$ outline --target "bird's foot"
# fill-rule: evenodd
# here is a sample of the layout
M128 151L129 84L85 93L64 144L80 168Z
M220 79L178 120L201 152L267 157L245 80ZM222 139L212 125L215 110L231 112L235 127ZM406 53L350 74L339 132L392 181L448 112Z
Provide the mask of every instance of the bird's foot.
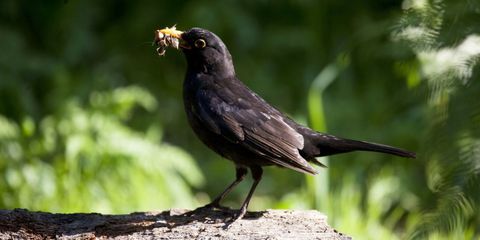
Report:
M243 207L239 210L239 211L232 216L232 218L231 218L227 221L223 227L223 229L227 230L228 229L238 220L242 219L245 215L247 211L247 209Z
M217 210L227 211L232 210L229 207L221 206L219 202L215 201L213 202L208 204L202 207L199 207L204 209L206 208L207 209L219 209Z
M231 209L227 207L221 206L218 202L214 201L202 207L199 207L185 214L188 216L191 216L201 212L210 211L220 210L223 211L230 211Z

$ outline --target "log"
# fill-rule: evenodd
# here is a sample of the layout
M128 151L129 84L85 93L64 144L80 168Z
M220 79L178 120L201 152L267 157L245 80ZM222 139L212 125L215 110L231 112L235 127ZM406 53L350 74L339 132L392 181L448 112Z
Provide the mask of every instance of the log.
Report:
M352 239L331 228L326 221L327 217L318 211L310 210L269 210L258 212L248 212L244 218L229 225L227 224L232 217L235 211L227 209L204 209L191 211L176 209L160 212L142 212L120 215L104 215L96 213L84 213L60 214L41 212L34 212L24 209L15 209L13 210L0 210L0 239L134 239L343 239Z

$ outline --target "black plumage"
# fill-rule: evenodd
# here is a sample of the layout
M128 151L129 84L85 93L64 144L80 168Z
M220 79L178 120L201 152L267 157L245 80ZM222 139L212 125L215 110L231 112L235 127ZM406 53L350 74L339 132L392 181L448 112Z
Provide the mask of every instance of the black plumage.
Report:
M242 218L246 211L251 197L262 175L262 167L272 165L288 168L303 173L314 174L318 172L308 163L310 162L323 166L316 157L361 150L386 153L404 157L415 158L414 153L389 146L361 141L345 139L314 131L297 123L269 104L245 85L236 77L234 67L230 53L220 38L210 31L198 28L193 28L185 32L169 28L157 31L156 43L161 41L161 36L177 37L180 41L179 45L187 59L187 70L183 88L183 97L185 109L189 123L196 134L204 144L225 158L233 161L236 167L236 180L207 207L219 207L220 202L230 190L242 180L247 173L247 169L251 170L254 182L247 197L235 219Z

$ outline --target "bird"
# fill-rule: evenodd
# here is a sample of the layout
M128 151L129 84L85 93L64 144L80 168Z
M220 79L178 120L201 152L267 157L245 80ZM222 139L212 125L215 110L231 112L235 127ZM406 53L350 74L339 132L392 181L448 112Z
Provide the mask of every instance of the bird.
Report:
M222 40L213 32L200 28L194 28L184 31L177 30L175 26L155 31L154 44L158 46L157 51L160 55L164 55L166 47L171 46L181 50L185 56L187 65L183 86L183 101L188 122L196 135L204 144L218 154L234 163L236 171L235 180L220 194L204 207L211 208L222 208L220 203L234 187L242 181L250 170L253 181L247 196L231 221L235 221L244 217L253 194L262 177L264 166L277 166L293 170L302 173L314 175L318 172L310 163L325 167L317 158L318 157L357 151L379 152L409 158L416 158L416 153L386 145L343 138L315 131L298 123L271 105L247 86L236 76L231 54Z

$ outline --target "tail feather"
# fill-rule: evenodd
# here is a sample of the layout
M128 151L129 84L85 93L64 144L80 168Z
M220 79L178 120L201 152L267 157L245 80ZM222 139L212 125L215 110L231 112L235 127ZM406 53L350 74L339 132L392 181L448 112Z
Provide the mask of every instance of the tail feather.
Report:
M376 143L372 143L364 141L360 141L340 138L330 135L323 134L319 134L315 140L316 147L319 149L319 154L316 156L324 156L354 151L365 151L378 152L385 153L398 156L410 158L416 158L416 153L408 151L390 146Z

